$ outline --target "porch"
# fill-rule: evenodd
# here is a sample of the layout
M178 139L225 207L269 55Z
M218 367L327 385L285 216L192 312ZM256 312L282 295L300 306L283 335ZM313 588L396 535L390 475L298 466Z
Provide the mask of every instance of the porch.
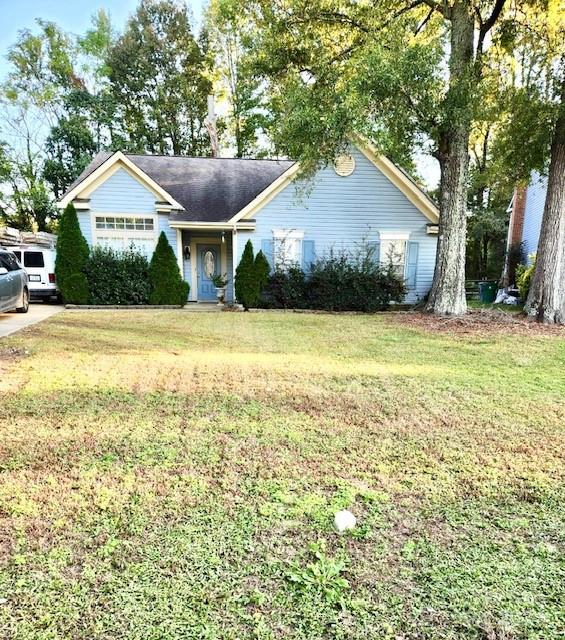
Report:
M198 225L189 223L170 225L177 230L177 253L179 257L179 266L184 278L190 284L189 302L210 303L216 301L216 290L212 278L218 275L225 275L228 281L225 302L234 302L234 290L233 286L238 257L238 230L253 230L255 221L247 222L242 225Z

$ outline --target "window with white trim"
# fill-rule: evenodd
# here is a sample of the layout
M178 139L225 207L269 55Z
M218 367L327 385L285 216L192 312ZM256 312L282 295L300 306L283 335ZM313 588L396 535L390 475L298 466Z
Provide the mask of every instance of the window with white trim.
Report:
M292 265L296 265L300 266L302 261L302 243L304 236L304 231L292 229L275 229L273 232L273 258L276 269L286 269Z
M95 220L95 244L118 251L124 251L132 248L151 259L156 243L155 228L156 220L152 217L142 216L96 215Z
M398 276L404 278L406 261L408 234L402 233L380 233L380 261L382 266L387 267L391 266Z
M127 230L150 231L154 231L154 222L153 218L118 216L96 216L96 229L113 230Z

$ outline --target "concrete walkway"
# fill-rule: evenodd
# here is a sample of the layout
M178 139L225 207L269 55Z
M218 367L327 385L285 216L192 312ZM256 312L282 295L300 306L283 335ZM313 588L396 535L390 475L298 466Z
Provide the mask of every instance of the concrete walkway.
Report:
M52 304L31 303L27 314L20 314L15 312L5 313L0 313L0 338L7 336L20 330L26 327L42 321L51 316L63 310L64 306Z

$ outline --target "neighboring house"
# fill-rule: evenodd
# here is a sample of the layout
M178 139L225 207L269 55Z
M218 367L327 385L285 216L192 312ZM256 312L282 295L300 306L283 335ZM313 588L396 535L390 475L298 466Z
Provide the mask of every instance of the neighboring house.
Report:
M233 278L247 240L252 240L255 252L263 249L272 265L294 261L307 270L313 260L330 252L355 251L365 242L373 246L375 259L385 263L392 255L409 288L407 300L413 302L425 296L431 287L436 255L438 210L417 185L397 167L366 143L355 145L332 166L319 170L311 182L305 184L298 178L299 164L291 161L140 155L99 153L58 203L61 208L72 202L76 207L82 232L90 245L102 245L121 249L133 244L150 258L160 232L164 231L176 255L181 272L190 285L189 301L214 301L215 291L210 278L215 273L226 273L229 280L227 299L233 301Z
M512 202L507 241L507 249L522 242L527 262L531 262L531 255L536 253L538 244L547 190L547 179L534 172L530 183L527 187L516 187Z

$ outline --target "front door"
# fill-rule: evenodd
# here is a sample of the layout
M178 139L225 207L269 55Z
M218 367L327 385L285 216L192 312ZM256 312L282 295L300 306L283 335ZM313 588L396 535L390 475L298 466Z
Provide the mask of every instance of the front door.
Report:
M197 245L198 261L198 268L197 272L198 284L198 301L213 301L216 297L216 293L214 285L212 281L212 276L220 274L220 245L206 244L201 245Z

